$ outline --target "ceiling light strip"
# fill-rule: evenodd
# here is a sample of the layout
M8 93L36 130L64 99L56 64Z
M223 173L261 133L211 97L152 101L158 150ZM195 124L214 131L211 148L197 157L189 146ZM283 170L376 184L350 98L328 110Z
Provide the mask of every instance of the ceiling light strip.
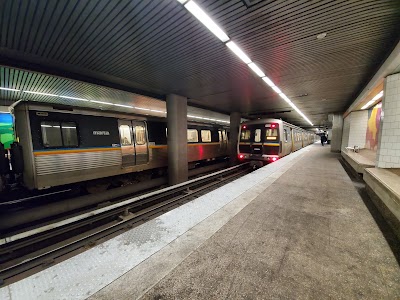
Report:
M180 3L183 4L186 9L190 12L202 23L215 35L223 42L227 44L225 45L244 62L261 78L279 95L295 109L297 113L299 113L307 122L313 126L313 124L300 110L296 105L292 103L288 97L282 93L282 92L264 73L234 42L230 40L229 36L220 28L216 24L193 0L176 0Z
M74 100L85 101L89 101L89 100L81 98L66 96L58 96L61 98L69 99Z
M46 96L57 97L59 96L54 94L45 93L30 91L22 91L25 93L40 95Z
M19 92L21 91L18 89L14 89L10 88L0 87L0 90L10 91Z
M225 32L207 15L194 1L190 0L184 4L184 7L190 12L202 23L216 36L223 42L225 42L229 41L229 38ZM177 0L180 2L182 1Z

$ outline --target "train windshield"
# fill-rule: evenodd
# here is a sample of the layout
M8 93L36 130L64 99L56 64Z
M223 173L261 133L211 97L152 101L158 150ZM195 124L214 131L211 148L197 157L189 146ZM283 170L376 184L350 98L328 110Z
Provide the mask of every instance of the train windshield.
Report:
M240 140L242 142L248 142L261 143L268 142L277 141L279 137L279 131L278 124L274 123L273 124L269 124L243 125L241 129Z
M265 134L266 140L277 140L278 136L278 129L276 128L266 128Z

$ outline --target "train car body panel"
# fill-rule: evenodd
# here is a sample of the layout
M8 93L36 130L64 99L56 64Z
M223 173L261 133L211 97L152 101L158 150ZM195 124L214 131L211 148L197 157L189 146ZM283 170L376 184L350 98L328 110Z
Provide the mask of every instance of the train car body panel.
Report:
M15 126L23 152L25 167L23 175L25 186L29 189L40 189L85 181L167 167L168 159L166 119L148 119L138 116L126 115L119 113L102 112L70 108L63 109L44 104L23 102L15 106L14 113L16 122ZM212 159L227 156L227 148L226 129L207 124L188 124L195 142L188 142L188 163Z

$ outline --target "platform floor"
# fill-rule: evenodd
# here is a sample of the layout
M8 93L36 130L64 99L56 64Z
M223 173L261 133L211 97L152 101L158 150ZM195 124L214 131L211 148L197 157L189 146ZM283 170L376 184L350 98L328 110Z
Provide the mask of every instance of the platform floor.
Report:
M393 251L399 252L398 241L388 244L387 239L393 239L391 232L381 231L357 190L338 160L339 155L330 153L330 148L315 144L256 171L214 191L91 249L69 260L0 290L1 299L208 299L400 299L400 269Z
M312 145L306 153L294 161L292 166L283 171L282 175L211 237L202 244L160 281L144 293L142 299L400 299L400 268L392 251L380 230L353 184L338 160L338 156L329 152L330 148ZM133 270L92 296L91 299L133 299L137 272Z

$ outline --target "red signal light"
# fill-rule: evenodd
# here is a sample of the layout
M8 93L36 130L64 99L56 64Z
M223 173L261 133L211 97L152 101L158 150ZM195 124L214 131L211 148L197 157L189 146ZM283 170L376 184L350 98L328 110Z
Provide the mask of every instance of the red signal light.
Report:
M243 124L242 129L246 129L246 125L244 125Z
M242 155L241 153L239 156L239 159L243 159L244 157L243 153Z
M276 128L276 124L271 124L271 126L270 124L271 128Z
M273 157L272 160L275 161L279 158L276 157Z

